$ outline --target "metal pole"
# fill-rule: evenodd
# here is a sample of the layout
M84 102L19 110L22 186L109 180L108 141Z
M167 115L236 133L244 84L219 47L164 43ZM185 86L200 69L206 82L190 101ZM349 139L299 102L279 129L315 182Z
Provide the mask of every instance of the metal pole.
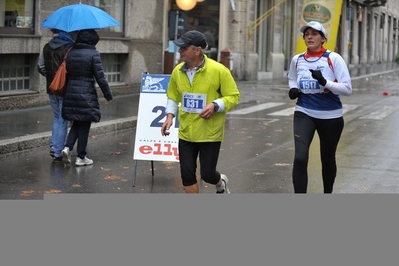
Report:
M179 10L176 11L175 26L175 42L178 38L178 30L179 14ZM174 51L173 64L173 69L176 65L177 51L175 49L176 48L174 44L173 48L174 46Z
M137 159L135 162L135 166L133 179L132 182L132 186L135 187L136 180L137 170Z
M248 52L249 46L249 40L244 34L245 42L245 47L244 56L245 56L244 60L245 64L244 62L245 67L244 72L244 80L248 81L248 64L249 50ZM247 11L246 14L246 21L245 21L248 26L249 22L249 13L248 11L250 7L250 4L248 0L246 4Z

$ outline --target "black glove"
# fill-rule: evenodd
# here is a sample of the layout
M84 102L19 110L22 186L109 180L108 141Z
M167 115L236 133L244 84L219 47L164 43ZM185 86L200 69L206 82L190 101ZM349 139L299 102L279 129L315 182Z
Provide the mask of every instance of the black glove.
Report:
M312 73L312 77L318 81L320 85L325 86L327 82L325 78L323 76L320 70L314 70L310 69L308 70Z
M297 88L291 88L289 91L289 96L291 100L293 100L299 97L300 93L300 90Z

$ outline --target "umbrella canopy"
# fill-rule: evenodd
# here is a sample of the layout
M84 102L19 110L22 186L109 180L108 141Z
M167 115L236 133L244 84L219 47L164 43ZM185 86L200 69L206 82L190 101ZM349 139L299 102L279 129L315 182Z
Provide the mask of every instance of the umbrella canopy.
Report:
M92 6L79 3L77 4L65 6L56 10L41 23L41 27L61 30L67 32L69 32L86 29L98 29L106 27L115 26L120 26L120 23L107 13L99 8Z

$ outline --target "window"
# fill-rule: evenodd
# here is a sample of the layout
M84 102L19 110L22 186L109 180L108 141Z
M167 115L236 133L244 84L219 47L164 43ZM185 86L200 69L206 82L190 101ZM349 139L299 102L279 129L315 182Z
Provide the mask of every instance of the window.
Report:
M0 0L0 34L33 34L33 24L34 4L34 0Z
M101 54L101 59L105 74L109 83L116 83L121 82L121 56L117 54Z
M7 92L29 90L30 86L30 61L28 55L0 55L0 62L2 62L0 65L0 94Z
M99 35L101 36L118 37L123 37L123 33L124 11L124 7L125 1L123 0L91 0L93 6L96 6L103 10L112 16L113 18L119 22L121 26L107 27L100 30L99 31Z
M187 11L186 30L197 30L205 34L208 44L208 48L205 52L207 56L217 61L219 42L218 40L219 36L219 28L220 0L208 0L206 1L198 2L193 9ZM175 6L172 7L175 8Z

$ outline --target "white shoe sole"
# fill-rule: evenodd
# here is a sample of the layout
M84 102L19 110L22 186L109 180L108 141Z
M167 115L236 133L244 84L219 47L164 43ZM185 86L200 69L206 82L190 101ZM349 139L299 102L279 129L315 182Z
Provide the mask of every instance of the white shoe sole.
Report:
M85 163L81 164L75 163L76 166L86 166L94 164L92 163Z
M89 162L91 163L81 163L75 162L75 165L78 166L86 166L94 164L93 163L93 161Z

